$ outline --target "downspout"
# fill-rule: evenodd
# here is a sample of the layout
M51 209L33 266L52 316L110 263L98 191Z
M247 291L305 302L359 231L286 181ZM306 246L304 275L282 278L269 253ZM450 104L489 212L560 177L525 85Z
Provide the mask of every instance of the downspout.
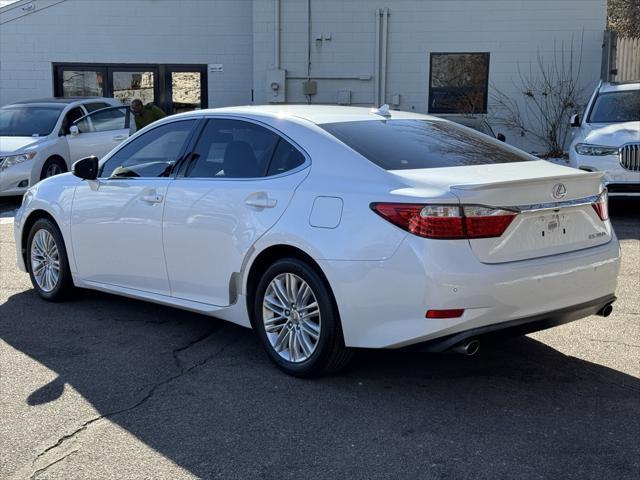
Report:
M310 82L311 55L312 29L311 31L312 26L311 13L311 0L307 0L307 20L308 26L307 30L308 35L307 48L307 82ZM311 104L311 95L308 95L308 103Z
M380 88L381 92L380 106L386 104L386 87L387 65L387 57L388 29L388 23L389 9L385 8L383 12L382 35L382 41L381 80L380 78L381 84Z
M380 30L380 20L381 10L376 8L375 13L375 55L374 78L375 83L374 86L374 107L378 107L381 106L380 101L380 51L381 47Z
M274 44L275 42L274 51L274 68L279 71L280 67L280 0L275 0L275 21Z

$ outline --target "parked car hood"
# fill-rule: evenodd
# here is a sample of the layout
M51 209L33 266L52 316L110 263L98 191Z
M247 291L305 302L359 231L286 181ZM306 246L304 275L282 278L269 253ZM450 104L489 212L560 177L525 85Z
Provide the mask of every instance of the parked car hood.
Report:
M629 122L610 124L588 124L584 142L591 144L618 147L631 142L640 142L640 120L633 122Z
M6 155L18 153L28 147L33 146L43 141L47 137L36 137L26 136L22 137L8 136L0 136L0 155Z

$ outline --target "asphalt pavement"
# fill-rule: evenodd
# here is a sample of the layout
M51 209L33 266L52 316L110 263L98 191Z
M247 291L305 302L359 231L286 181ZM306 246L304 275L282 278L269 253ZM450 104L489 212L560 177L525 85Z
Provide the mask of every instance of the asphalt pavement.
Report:
M611 201L611 212L623 251L623 266L613 315L607 318L594 317L483 348L478 356L437 355L361 350L350 368L340 375L310 381L287 377L271 365L252 332L222 321L174 309L88 291L70 303L52 304L40 300L31 288L28 276L16 269L10 212L17 207L17 200L0 199L0 479L185 479L198 478L249 479L328 478L485 479L640 479L640 201Z

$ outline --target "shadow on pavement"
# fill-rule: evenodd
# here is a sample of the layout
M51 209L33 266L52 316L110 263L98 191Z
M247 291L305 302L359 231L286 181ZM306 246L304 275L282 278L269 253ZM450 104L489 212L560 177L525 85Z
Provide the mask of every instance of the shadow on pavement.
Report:
M615 232L619 239L640 239L640 197L611 197L609 200L609 213Z
M351 368L342 375L310 381L289 378L271 366L252 332L217 320L173 309L97 293L86 293L72 303L52 304L37 300L33 290L14 295L0 309L0 339L54 371L59 377L23 400L33 406L57 400L63 393L65 384L72 386L99 412L178 465L201 478L632 478L639 472L640 380L615 370L567 356L531 338L520 338L487 349L479 356L429 355L380 351L361 351Z

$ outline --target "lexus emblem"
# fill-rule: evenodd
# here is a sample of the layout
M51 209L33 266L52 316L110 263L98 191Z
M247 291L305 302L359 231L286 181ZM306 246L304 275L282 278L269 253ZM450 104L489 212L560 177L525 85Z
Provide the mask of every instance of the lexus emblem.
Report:
M561 198L565 197L567 192L566 187L563 183L558 183L553 186L552 192L552 196L557 199L561 199Z

